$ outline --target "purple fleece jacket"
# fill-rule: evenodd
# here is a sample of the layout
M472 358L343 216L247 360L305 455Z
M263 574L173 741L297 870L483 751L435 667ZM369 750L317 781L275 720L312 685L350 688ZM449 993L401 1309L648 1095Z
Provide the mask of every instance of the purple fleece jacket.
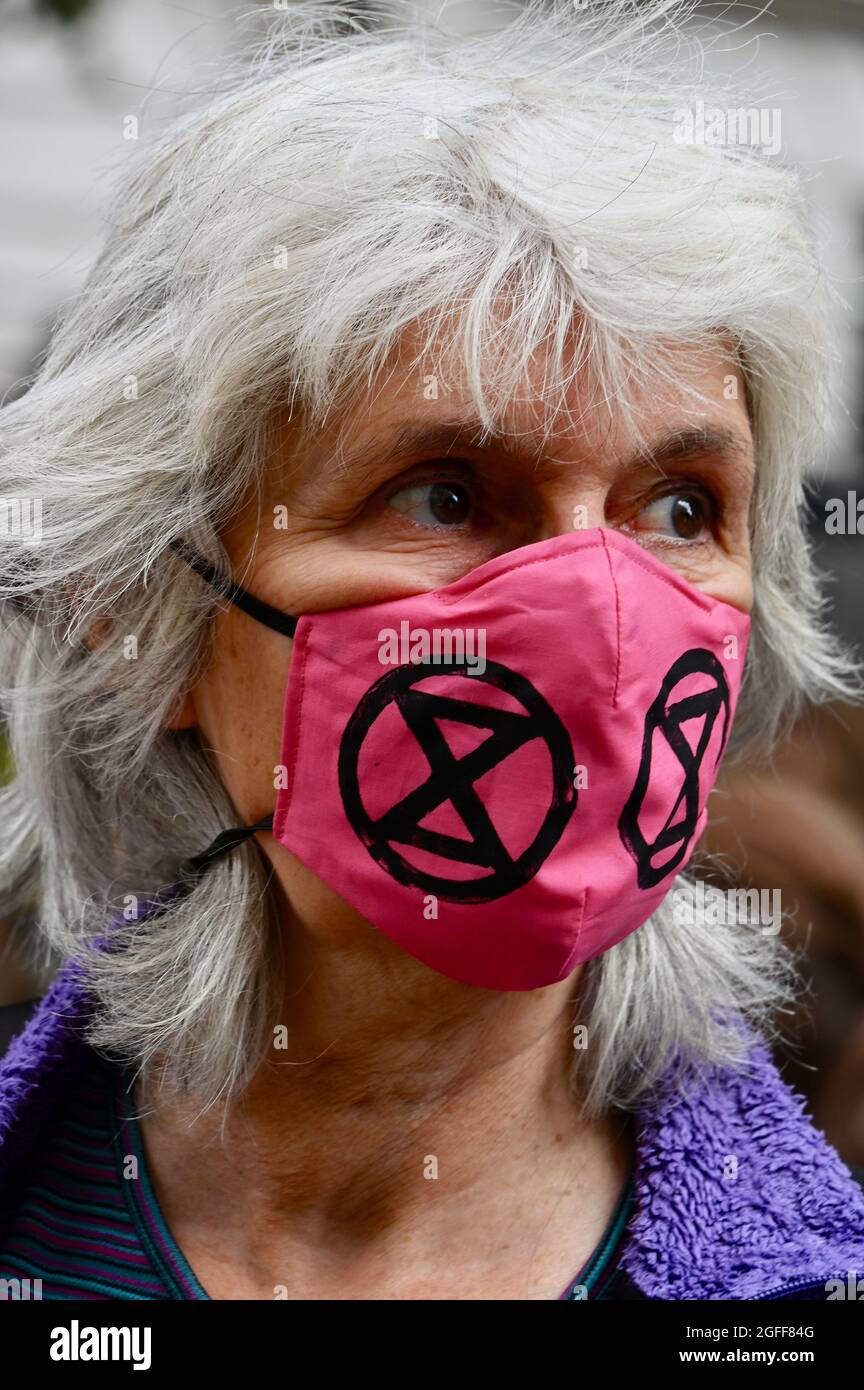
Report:
M770 1299L826 1295L821 1288L831 1280L864 1279L864 1195L835 1151L806 1116L804 1100L783 1081L763 1040L753 1033L747 1068L692 1071L674 1085L660 1084L636 1114L635 1212L622 1258L622 1267L643 1297L668 1300ZM14 1038L0 1066L0 1195L13 1169L37 1140L64 1088L89 1054L80 1033L93 1007L76 962L67 963L21 1033ZM160 899L150 899L138 914L154 910Z

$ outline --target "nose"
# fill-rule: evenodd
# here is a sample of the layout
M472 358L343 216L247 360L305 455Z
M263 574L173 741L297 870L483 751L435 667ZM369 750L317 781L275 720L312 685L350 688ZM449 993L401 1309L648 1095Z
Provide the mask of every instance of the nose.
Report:
M595 479L572 482L566 487L551 488L543 494L539 518L539 532L535 539L544 540L573 532L606 525L606 487Z

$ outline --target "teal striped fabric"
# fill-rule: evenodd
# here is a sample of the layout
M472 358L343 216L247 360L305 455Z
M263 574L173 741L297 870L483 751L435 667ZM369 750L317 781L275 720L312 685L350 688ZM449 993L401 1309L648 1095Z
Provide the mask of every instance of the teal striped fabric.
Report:
M208 1296L170 1234L149 1181L141 1134L132 1106L131 1072L94 1054L61 1105L29 1162L9 1185L0 1206L0 1281L23 1281L0 1286L0 1299L19 1296L56 1300L207 1300ZM601 1299L616 1269L632 1202L632 1180L627 1182L600 1242L560 1298L573 1301Z
M612 1298L619 1261L626 1240L628 1223L634 1210L635 1196L634 1180L631 1174L624 1186L603 1235L583 1268L560 1297L566 1301L604 1301Z
M33 1157L9 1188L0 1217L0 1279L25 1279L41 1281L42 1299L141 1300L199 1299L208 1298L168 1233L149 1183L138 1124L130 1114L131 1102L123 1069L95 1056L70 1092Z

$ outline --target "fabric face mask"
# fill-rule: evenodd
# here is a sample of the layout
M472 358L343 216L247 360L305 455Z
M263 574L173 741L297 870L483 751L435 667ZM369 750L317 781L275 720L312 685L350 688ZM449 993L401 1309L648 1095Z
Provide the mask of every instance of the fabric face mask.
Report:
M536 543L493 559L442 589L382 603L291 617L225 580L181 543L174 545L194 569L251 616L295 640L286 687L276 813L257 824L226 832L190 863L196 873L257 830L265 829L373 925L425 965L457 981L498 990L526 990L555 983L641 926L662 901L704 829L708 798L734 715L750 629L749 617L724 602L706 596L627 536L597 527Z

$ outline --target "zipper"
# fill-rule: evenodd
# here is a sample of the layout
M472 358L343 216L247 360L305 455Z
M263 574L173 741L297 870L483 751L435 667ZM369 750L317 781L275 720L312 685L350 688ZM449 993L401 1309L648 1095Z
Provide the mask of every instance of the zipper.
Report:
M794 1281L770 1290L762 1294L751 1296L743 1301L758 1301L771 1299L780 1294L798 1292L811 1288L824 1287L831 1280L827 1278L823 1280L816 1280L810 1279ZM837 1276L831 1276L832 1280Z

